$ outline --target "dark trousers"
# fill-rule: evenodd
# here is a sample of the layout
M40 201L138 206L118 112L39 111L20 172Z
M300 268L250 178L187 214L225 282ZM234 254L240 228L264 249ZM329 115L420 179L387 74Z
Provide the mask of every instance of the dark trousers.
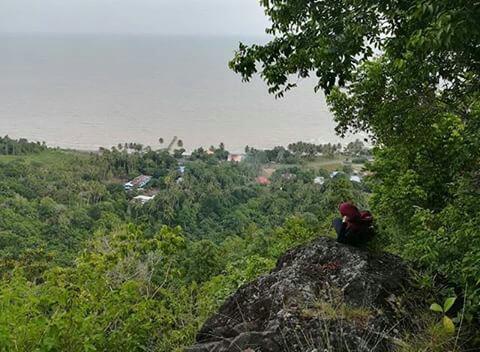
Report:
M366 225L355 230L347 228L347 224L342 221L344 220L337 218L333 220L332 224L337 234L337 242L357 247L362 247L366 246L369 241L373 238L374 234L373 227Z

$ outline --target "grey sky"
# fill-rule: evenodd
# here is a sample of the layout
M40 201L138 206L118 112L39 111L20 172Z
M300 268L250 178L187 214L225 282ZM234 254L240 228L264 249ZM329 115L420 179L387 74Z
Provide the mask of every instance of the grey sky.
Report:
M226 35L262 35L267 24L267 20L257 0L0 0L0 32L25 33L140 33L177 34Z

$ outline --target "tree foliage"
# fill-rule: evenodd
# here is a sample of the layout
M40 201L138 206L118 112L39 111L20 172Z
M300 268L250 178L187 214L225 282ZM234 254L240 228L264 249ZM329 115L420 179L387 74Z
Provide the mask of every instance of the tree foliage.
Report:
M480 284L476 268L480 267L477 220L480 216L480 207L470 200L480 195L478 170L480 166L480 3L466 0L417 0L395 1L362 0L358 1L265 0L260 2L273 23L267 31L273 37L266 45L241 45L229 66L247 81L258 72L267 84L271 93L281 96L296 85L299 79L314 76L317 81L316 89L323 89L337 124L336 130L341 135L361 131L369 134L376 147L371 184L374 193L371 204L377 213L385 241L391 249L433 270L438 270L447 276L453 284L466 288L470 303L469 310L477 313L480 302Z
M222 146L211 153L198 152L178 160L164 151L154 151L147 147L134 151L122 146L94 153L67 152L48 148L23 155L0 157L0 351L180 351L192 343L196 332L204 321L237 287L272 269L278 256L291 247L307 242L321 232L330 234L329 221L339 200L363 201L364 194L348 180L329 180L322 186L313 184L314 176L327 171L313 170L300 166L278 168L269 187L258 186L255 180L259 170L248 162L230 163L225 160L228 153ZM153 176L145 191L157 194L153 200L144 205L131 202L139 190L126 191L121 183L144 172ZM268 150L269 156L277 152Z

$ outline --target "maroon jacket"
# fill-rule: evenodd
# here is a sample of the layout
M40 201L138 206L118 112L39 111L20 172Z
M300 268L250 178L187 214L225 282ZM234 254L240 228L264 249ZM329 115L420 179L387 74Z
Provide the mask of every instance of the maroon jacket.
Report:
M357 207L350 203L341 203L339 206L339 211L342 216L346 216L346 220L347 228L353 231L357 231L362 230L371 226L373 221L373 215L368 211L359 211Z

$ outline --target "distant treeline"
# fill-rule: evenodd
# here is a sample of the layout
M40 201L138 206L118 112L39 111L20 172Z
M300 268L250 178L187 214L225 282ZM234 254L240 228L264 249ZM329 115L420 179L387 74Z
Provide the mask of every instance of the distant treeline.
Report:
M17 139L13 139L8 136L0 137L0 155L23 155L31 153L37 153L43 151L47 149L45 142L39 143L41 142L31 142L24 138Z
M353 160L363 163L367 160L366 157L371 156L371 149L366 146L363 142L358 139L353 142L348 143L344 148L341 143L334 144L330 143L324 144L317 144L302 142L300 141L295 143L289 144L287 148L281 146L277 146L272 149L259 150L248 146L245 149L247 160L259 163L267 163L271 162L287 164L296 164L300 162L304 159L309 159L321 156L328 158L333 158L337 155L345 155L354 158Z
M332 158L339 154L347 155L365 161L364 157L371 155L371 149L366 147L363 142L357 139L353 142L348 143L345 148L339 143L316 144L303 142L300 141L295 143L289 144L287 148L281 146L277 146L271 149L260 150L249 146L245 146L246 160L260 164L274 162L288 164L297 164L304 158L312 158L318 156L323 156L328 158ZM121 164L125 170L125 174L129 174L131 167L125 160L125 155L134 153L141 154L148 154L154 159L153 155L157 156L165 153L170 154L176 159L180 159L185 158L186 151L183 147L183 141L179 140L177 144L178 149L162 148L157 151L153 150L151 146L145 146L139 143L121 143L110 149L100 148L100 154L109 155L114 159L117 166ZM22 155L44 151L48 148L45 142L31 142L24 138L14 139L6 136L0 139L0 155ZM201 147L195 150L188 156L187 160L227 160L229 152L225 147L224 143L220 143L218 147L212 146L206 149Z
M361 140L357 139L355 141L347 144L344 149L341 143L334 144L330 143L326 144L317 144L301 142L293 143L288 145L288 150L297 155L316 156L316 155L333 156L338 153L342 153L346 155L355 156L364 156L371 155L371 149L366 147L364 143Z

